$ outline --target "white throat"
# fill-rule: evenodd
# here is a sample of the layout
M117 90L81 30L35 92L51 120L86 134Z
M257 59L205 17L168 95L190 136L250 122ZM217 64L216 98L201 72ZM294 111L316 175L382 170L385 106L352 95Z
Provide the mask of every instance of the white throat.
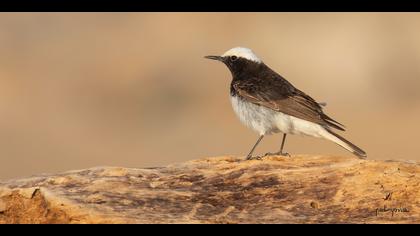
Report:
M252 51L251 49L242 47L236 47L229 50L222 55L222 57L229 56L235 56L247 59L258 63L262 62Z

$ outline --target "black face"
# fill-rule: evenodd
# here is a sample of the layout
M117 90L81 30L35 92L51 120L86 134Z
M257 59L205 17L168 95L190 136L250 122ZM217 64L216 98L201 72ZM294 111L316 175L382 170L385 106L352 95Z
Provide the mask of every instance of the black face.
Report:
M204 58L210 59L217 60L222 62L228 67L232 74L234 78L236 78L240 77L245 74L250 75L256 75L256 72L257 74L259 68L264 64L262 63L255 62L241 57L238 57L234 55L231 56L223 56L225 57L217 56L207 56Z

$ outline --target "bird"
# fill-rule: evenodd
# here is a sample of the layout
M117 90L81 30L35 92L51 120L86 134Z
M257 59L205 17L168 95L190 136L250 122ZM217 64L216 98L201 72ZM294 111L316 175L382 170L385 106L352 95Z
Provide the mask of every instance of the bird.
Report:
M288 152L283 152L285 142L287 134L308 136L325 139L335 143L362 159L367 157L366 152L341 136L337 134L335 130L345 131L345 126L324 113L323 108L326 104L320 103L293 85L283 77L268 66L249 48L241 47L235 47L230 49L220 56L209 55L204 58L220 61L225 64L230 71L232 76L230 87L230 99L234 111L242 123L258 133L259 137L249 152L246 158L247 160L260 159L263 157L253 155L254 150L265 136L283 132L283 137L279 152L267 153L263 156L272 155L290 156Z

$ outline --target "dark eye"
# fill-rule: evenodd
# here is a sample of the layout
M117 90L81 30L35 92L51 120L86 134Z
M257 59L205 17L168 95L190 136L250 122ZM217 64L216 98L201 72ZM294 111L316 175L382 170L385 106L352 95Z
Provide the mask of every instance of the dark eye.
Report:
M234 61L238 59L238 57L236 56L231 56L230 59L232 61Z

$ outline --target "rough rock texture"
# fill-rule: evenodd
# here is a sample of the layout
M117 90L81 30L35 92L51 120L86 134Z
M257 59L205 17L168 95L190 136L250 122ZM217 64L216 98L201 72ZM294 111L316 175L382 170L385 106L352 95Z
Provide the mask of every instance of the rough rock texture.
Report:
M290 157L269 157L262 160L245 161L234 157L221 157L202 159L161 168L139 169L108 167L101 167L14 180L0 183L0 223L420 223L420 166L418 162L377 161L328 156L308 156L301 155Z

